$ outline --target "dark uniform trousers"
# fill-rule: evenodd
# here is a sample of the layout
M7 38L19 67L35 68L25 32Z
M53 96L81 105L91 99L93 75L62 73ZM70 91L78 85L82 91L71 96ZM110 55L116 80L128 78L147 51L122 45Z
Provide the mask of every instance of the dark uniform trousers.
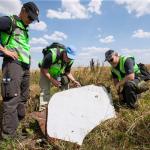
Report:
M2 129L2 137L6 137L6 136L10 137L14 137L16 134L16 130L19 124L19 121L25 117L25 104L27 100L29 97L29 80L30 76L29 69L27 69L23 68L20 64L6 61L8 62L4 62L2 66L2 76L3 74L1 85L1 89L3 100L3 110Z
M137 95L140 93L137 92L137 88L136 88L138 83L141 81L138 79L136 79L132 81L127 81L124 85L122 93L123 95L123 100L125 104L126 102L128 106L132 108L136 107L135 106L135 104L137 100Z

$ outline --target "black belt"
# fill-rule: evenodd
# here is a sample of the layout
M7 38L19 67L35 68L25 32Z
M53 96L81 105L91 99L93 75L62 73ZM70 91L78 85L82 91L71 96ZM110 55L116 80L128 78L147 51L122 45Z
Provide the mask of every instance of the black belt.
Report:
M28 64L21 62L17 60L13 60L13 59L8 57L4 57L3 62L7 62L16 63L20 65L25 69L30 69L30 64Z

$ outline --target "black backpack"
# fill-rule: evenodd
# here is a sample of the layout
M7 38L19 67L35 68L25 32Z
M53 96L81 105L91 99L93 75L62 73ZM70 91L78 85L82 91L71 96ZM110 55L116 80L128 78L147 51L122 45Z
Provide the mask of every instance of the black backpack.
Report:
M140 63L139 62L138 66L140 70L141 74L141 78L145 81L146 81L150 80L150 73L148 69L144 64Z
M7 30L6 33L9 34L8 40L7 41L5 45L7 45L8 44L13 33L17 27L16 22L16 17L17 16L13 15L13 19L11 23L11 28L8 32Z
M14 18L13 17L12 24L11 24L11 30L6 32L10 36L8 37L6 44L4 45L1 43L1 36L0 36L0 43L3 47L8 44L13 33L17 27L17 25L16 25L16 19L15 18L17 17L15 15L13 15ZM4 54L2 52L0 53L0 57L4 57ZM0 34L1 35L1 34Z
M66 48L64 45L57 42L53 42L50 46L48 46L42 50L42 52L44 56L48 54L49 53L51 48L57 48L59 51L60 48L65 50Z

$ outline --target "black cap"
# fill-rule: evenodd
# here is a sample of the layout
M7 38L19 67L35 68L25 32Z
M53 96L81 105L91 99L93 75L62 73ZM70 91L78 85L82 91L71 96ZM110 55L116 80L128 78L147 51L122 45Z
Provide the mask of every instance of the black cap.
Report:
M105 52L105 61L107 61L111 59L113 54L116 52L113 50L109 50Z
M34 20L37 20L39 22L38 16L39 14L39 10L35 3L31 2L26 2L28 3L24 3L23 6L26 10L27 11L29 16Z

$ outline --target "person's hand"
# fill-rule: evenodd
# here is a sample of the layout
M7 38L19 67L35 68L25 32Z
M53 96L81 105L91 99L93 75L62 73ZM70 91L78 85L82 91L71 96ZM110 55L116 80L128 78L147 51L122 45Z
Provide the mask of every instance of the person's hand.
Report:
M117 92L120 93L120 84L118 82L115 87L116 87Z
M4 53L4 55L5 55L9 57L10 57L15 60L18 59L18 56L16 52L14 52L6 50Z
M77 81L75 80L73 81L76 87L81 87L81 84Z
M15 60L16 59L18 59L18 54L15 52L10 51L5 48L1 46L0 45L0 50L5 54L3 55L10 57Z
M119 84L118 85L117 83L116 88L118 95L122 94L123 88L123 86Z
M51 81L54 86L59 88L60 86L61 88L61 82L60 82L53 78L52 80L51 78Z

